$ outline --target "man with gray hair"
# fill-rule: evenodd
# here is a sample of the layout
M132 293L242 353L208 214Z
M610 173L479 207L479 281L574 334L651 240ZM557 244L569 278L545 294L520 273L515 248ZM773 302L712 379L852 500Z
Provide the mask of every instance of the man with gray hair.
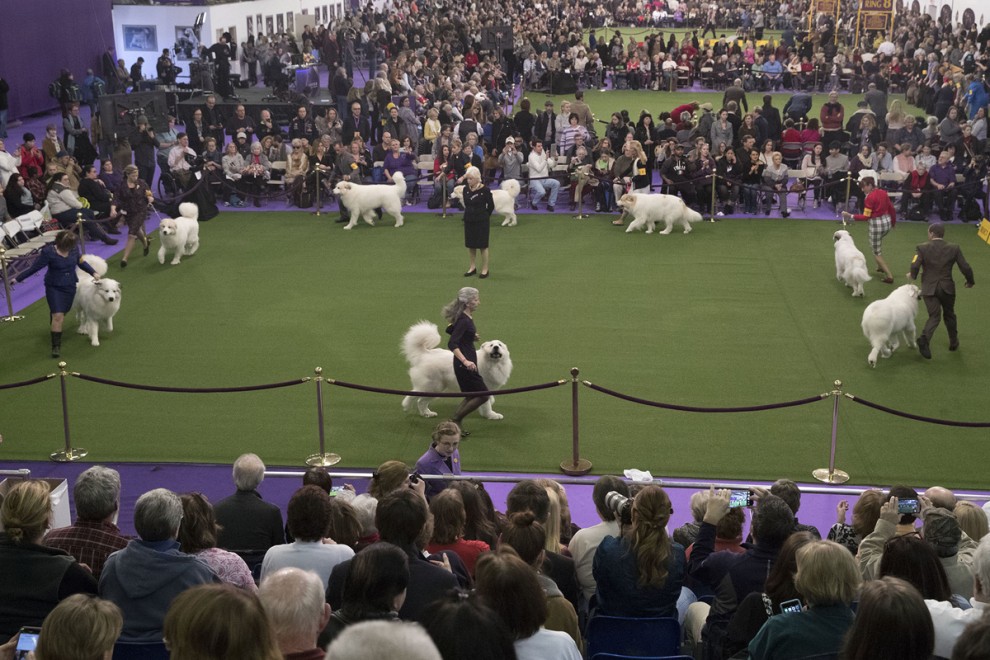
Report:
M349 626L335 639L328 649L327 657L336 660L379 660L383 658L402 658L406 660L442 660L442 656L425 630L419 624L385 621L366 621Z
M105 563L109 555L128 546L128 538L123 535L115 523L119 510L121 484L119 474L116 470L101 466L94 466L81 473L74 484L73 495L76 512L76 521L74 525L49 531L42 543L46 546L63 550L91 569L95 578L99 579Z
M219 579L207 565L197 557L181 552L177 540L183 509L179 496L169 490L160 488L147 492L138 498L134 511L134 524L140 538L129 543L127 547L109 556L99 582L99 593L102 598L114 602L124 614L124 623L120 638L122 642L139 643L156 643L162 641L162 630L164 618L173 599L188 588L201 584L220 583Z
M933 655L937 657L953 657L953 648L962 632L970 623L982 619L990 608L990 535L981 540L973 555L972 571L973 575L973 596L969 599L972 609L961 609L954 603L946 601L925 600L934 625L935 635L935 646Z
M216 519L221 528L218 540L218 547L237 553L252 568L262 560L269 547L285 543L282 514L279 508L273 504L265 502L257 490L265 475L265 465L256 454L248 453L238 457L233 466L233 480L237 489L234 494L218 502L214 507Z
M258 595L271 621L279 648L285 660L323 660L326 651L317 647L317 638L331 617L331 607L325 602L324 585L316 573L291 567L281 569L266 577L261 583Z

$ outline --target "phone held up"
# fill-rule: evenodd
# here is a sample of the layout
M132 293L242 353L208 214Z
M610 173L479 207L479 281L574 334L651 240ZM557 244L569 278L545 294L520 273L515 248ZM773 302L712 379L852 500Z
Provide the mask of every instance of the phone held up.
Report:
M731 490L730 495L729 508L748 507L753 505L752 493L747 490Z

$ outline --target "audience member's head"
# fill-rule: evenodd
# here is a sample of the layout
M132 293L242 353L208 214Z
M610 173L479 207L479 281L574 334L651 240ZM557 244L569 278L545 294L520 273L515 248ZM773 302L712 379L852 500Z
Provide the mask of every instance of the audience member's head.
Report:
M742 540L743 527L745 523L745 508L741 507L730 508L730 509L718 522L716 526L716 538L726 540Z
M336 660L381 660L385 658L401 658L405 660L443 660L435 645L423 628L414 623L379 621L366 621L349 626L342 632L338 636L328 648L327 657Z
M216 546L220 528L215 517L213 507L205 495L196 492L181 495L183 514L178 537L182 551L188 553L196 553Z
M445 489L435 496L430 503L429 507L433 520L433 527L432 542L441 545L449 545L454 543L463 536L466 517L463 501L459 492L451 489Z
M962 534L961 529L954 513L945 509L936 507L931 509L926 513L922 530L923 537L935 550L938 557L942 558L955 556L958 552Z
M885 544L878 571L879 577L891 576L900 578L910 583L921 593L924 598L942 601L949 601L952 595L947 576L934 548L922 539L912 534L891 537Z
M691 495L689 506L690 506L693 522L700 523L703 519L707 509L708 500L710 499L710 490L703 490L697 491Z
M109 658L123 625L122 613L114 603L84 594L75 594L61 601L44 620L34 654L35 660L102 660Z
M546 490L533 480L522 480L514 486L507 497L506 504L507 508L506 514L530 510L539 522L545 523L550 513L550 501Z
M479 557L476 566L476 591L487 605L495 611L508 628L514 640L526 639L536 633L544 623L548 614L546 598L533 568L525 563L512 548L504 547L493 553L487 553Z
M806 604L810 607L841 605L849 606L853 602L862 580L858 565L855 559L846 548L832 541L820 541L816 540L801 547L797 552L797 568L794 578L794 584Z
M514 550L524 562L535 568L541 564L544 556L546 533L545 529L535 518L532 512L524 511L511 514L507 517L500 539L500 547L508 546Z
M379 500L389 493L408 484L408 479L410 475L410 470L407 465L399 461L390 460L380 465L374 473L368 489L369 494Z
M271 623L256 594L229 584L198 585L186 590L174 599L164 619L163 636L172 658L187 660L213 660L217 658L237 658L241 660L281 660L282 656L277 645Z
M628 486L624 480L619 477L611 475L603 475L596 482L593 488L592 497L597 513L602 520L608 522L616 519L616 514L606 503L606 497L609 492L615 491L626 497L629 496Z
M121 485L119 473L114 469L101 466L94 466L82 472L77 479L73 488L73 498L76 511L77 521L98 522L113 518L118 511Z
M303 478L303 486L310 485L314 485L319 487L329 493L333 485L332 479L325 468L321 467L311 467L305 471Z
M814 541L815 537L810 532L802 531L791 534L783 545L768 573L765 585L765 592L773 602L779 604L788 600L801 599L794 582L794 577L797 570L797 552L806 545Z
M801 492L796 483L788 479L778 479L770 488L770 492L783 500L795 515L800 508L801 498Z
M331 615L330 606L325 601L325 587L317 573L290 567L281 569L267 576L260 585L258 594L260 601L268 615L279 648L283 654L301 652L314 648L320 632L326 625Z
M354 548L362 536L362 524L353 506L347 501L339 497L329 497L329 506L330 522L328 536L338 544Z
M456 490L461 496L466 515L464 536L469 539L490 541L494 541L496 528L494 507L489 495L480 481L462 479L452 482L446 490Z
M972 502L967 500L962 500L957 503L954 512L961 528L971 539L978 542L990 532L987 516L981 508Z
M902 579L889 576L865 582L861 590L856 618L846 637L841 657L847 660L874 660L878 658L896 658L900 660L929 660L934 649L935 635L932 620L924 601L916 588Z
M774 549L779 549L794 530L794 516L792 511L782 499L772 494L761 498L754 510L752 520L751 531L754 538L758 544Z
M361 526L361 538L366 539L377 535L377 528L375 524L375 517L377 506L377 500L372 496L368 494L362 494L355 497L350 503Z
M311 542L321 540L328 535L330 524L330 497L320 486L304 486L295 492L290 499L287 508L287 523L290 534L297 540Z
M658 486L648 485L637 493L633 501L631 515L632 523L627 533L630 544L636 555L638 575L638 583L642 586L662 586L667 578L671 555L671 541L666 531L666 526L672 513L671 502L666 492Z
M265 475L265 465L257 455L252 453L246 453L237 458L233 465L233 480L238 490L243 491L251 491L256 490L263 480Z
M981 618L968 625L956 641L951 660L984 660L990 656L990 614L985 614Z
M899 501L909 499L918 501L918 493L912 488L905 486L895 486L890 489L885 499L885 503L895 496ZM899 523L903 525L913 525L917 519L915 515L911 514L902 514Z
M979 543L974 553L971 567L974 577L974 594L976 598L982 602L990 602L990 536L985 536Z
M181 521L183 516L183 507L179 496L170 490L159 488L143 494L136 501L134 511L134 527L142 540L148 542L156 542L177 538Z
M479 595L453 590L447 597L433 605L424 625L444 660L515 660L516 656L511 635L499 616L482 602Z
M10 541L16 544L35 543L40 541L51 522L52 508L49 485L45 481L35 480L23 480L14 484L5 495L0 510L0 525Z
M378 502L375 519L381 539L388 542L404 548L408 548L416 544L427 522L429 513L426 502L418 495L410 489L399 489L388 494Z
M950 511L954 509L957 502L955 495L951 490L940 486L934 486L927 489L924 494L931 501L934 506L946 509ZM944 225L940 225L940 228L944 236Z
M878 490L873 489L863 492L853 507L852 524L854 531L859 537L864 537L873 531L880 516L880 510L885 499L883 493Z
M409 559L404 551L387 542L378 542L356 554L350 565L347 577L343 585L342 598L343 608L351 619L359 619L390 612L398 612L404 603L409 580Z

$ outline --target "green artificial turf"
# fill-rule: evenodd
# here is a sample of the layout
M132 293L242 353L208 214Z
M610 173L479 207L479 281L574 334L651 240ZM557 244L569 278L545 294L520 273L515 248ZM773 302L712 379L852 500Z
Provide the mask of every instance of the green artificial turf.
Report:
M124 272L111 260L111 274L122 282L124 298L114 332L93 349L69 319L62 355L72 371L128 382L187 387L243 386L306 377L319 365L330 378L402 390L410 385L398 344L407 327L423 318L442 324L440 309L465 284L482 290L476 321L483 339L501 338L510 347L515 368L509 387L567 379L571 367L581 368L581 379L646 399L695 406L745 406L798 399L827 391L840 378L846 391L886 405L924 415L968 421L990 420L985 393L990 351L983 340L990 318L986 287L960 291L958 302L962 349L949 354L944 328L935 335L932 362L905 348L870 370L860 322L864 307L892 289L874 279L859 300L833 278L832 222L752 219L698 224L690 236L625 234L603 215L580 221L565 215L520 215L517 228L492 228L492 278L463 278L467 263L459 215L408 214L404 228L359 226L346 232L328 216L273 212L225 214L202 226L200 252L174 267L138 255ZM169 394L115 388L70 378L68 384L73 443L89 449L89 460L228 462L243 451L255 451L271 464L298 464L318 447L315 384L268 391L231 394ZM657 475L807 479L812 469L827 465L833 401L774 411L739 414L698 414L661 410L621 401L580 386L581 451L598 473L637 467ZM895 417L841 400L837 465L860 483L924 482L961 487L986 486L975 457L985 455L988 431L934 426ZM469 418L470 437L461 447L466 470L553 471L571 454L571 384L549 390L497 398L503 421ZM399 398L325 386L328 448L343 455L343 466L374 466L390 457L413 462L423 450L435 421L402 412ZM0 391L1 460L43 459L62 442L58 383L54 380L27 388ZM48 353L47 309L43 300L26 310L27 320L0 326L4 384L55 371ZM896 273L905 273L915 244L924 239L924 225L901 222L885 241L885 253ZM990 248L979 241L972 226L951 226L948 238L960 243L979 276L990 271ZM452 414L456 399L433 403L441 419ZM865 224L852 228L859 248L867 248Z

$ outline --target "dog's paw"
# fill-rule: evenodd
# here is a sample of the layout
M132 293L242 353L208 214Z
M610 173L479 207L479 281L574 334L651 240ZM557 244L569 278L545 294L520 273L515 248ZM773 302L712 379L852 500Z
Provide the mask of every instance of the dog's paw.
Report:
M396 228L401 227L403 226L404 222L400 220L401 221L397 221L395 225Z
M501 414L493 411L489 414L484 416L486 419L493 420L498 421L496 420L501 420L505 417Z
M174 260L170 262L170 265L177 265L181 263L181 261L179 260Z
M95 347L98 347L100 344L99 340L97 338L93 338L91 341L91 345Z
M351 230L354 226L355 225L349 224L343 227L344 230Z
M652 229L647 229L644 233L648 235L654 233L654 230Z
M672 231L672 229L666 229L664 230L659 232L659 235L669 235Z
M625 231L625 233L630 233L636 230L635 229L633 226L629 226Z
M689 227L690 228L686 228L683 232L685 235L691 233L692 229Z
M502 222L501 226L505 227L507 226L511 226L511 224L510 220L507 219Z
M437 413L431 410L425 410L427 411L421 413L421 416L425 418L432 418L437 416Z
M871 368L876 368L877 364L876 360L868 360L868 363Z

